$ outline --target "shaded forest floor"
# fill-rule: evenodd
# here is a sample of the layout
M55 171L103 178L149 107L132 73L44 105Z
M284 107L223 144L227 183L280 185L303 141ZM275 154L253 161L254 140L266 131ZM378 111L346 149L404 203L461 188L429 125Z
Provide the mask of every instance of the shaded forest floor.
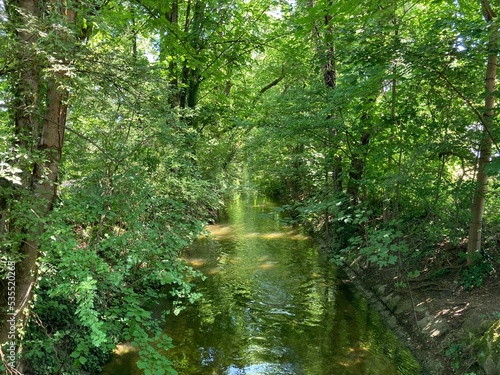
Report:
M421 264L421 273L417 278L409 279L405 276L407 272L396 266L380 269L376 266L364 267L355 266L346 269L350 279L382 314L390 327L405 341L416 357L424 365L424 374L500 374L500 268L497 262L495 266L496 270L486 274L480 279L481 287L465 288L466 283L472 283L476 275L473 273L464 278L465 267L455 267L448 264Z

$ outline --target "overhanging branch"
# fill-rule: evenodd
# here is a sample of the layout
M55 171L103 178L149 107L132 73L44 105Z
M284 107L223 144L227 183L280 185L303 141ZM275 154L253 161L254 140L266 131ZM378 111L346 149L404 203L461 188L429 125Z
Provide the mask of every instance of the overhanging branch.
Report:
M477 117L480 122L481 123L491 139L493 144L495 147L498 153L500 153L500 149L490 129L485 122L482 114L477 110L472 103L443 73L439 71L432 69L437 73L440 78L444 80L447 85L458 95L473 112Z
M259 91L259 95L261 95L267 91L268 90L275 86L284 79L284 63L283 63L280 77L277 78L267 85L265 86Z

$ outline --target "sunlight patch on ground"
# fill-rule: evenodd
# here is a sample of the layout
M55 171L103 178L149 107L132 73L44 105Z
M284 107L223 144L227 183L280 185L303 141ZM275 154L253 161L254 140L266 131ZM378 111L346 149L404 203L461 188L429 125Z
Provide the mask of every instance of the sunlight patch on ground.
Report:
M454 307L441 310L436 316L437 317L445 315L450 315L454 317L460 316L466 310L469 305L469 303L465 303L460 306L456 306Z

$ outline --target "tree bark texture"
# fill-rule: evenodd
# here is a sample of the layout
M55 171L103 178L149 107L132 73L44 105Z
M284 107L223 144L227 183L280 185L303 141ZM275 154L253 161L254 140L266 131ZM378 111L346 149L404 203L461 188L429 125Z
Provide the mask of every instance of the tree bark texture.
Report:
M488 177L487 168L490 162L492 151L492 145L493 141L491 136L494 123L495 91L495 85L498 57L497 58L498 38L498 27L495 15L491 8L491 3L486 0L482 0L482 10L485 20L489 25L489 47L486 72L485 91L486 95L484 104L485 108L482 120L483 130L479 148L478 167L478 171L476 179L476 186L472 206L472 216L469 233L467 255L467 264L470 265L474 263L475 254L481 250L482 232L483 217L485 205L486 196L488 189Z
M15 340L18 352L21 347L21 334L28 321L33 292L38 276L38 264L40 240L44 232L43 220L52 209L57 193L58 175L64 139L67 109L67 90L61 87L61 82L67 73L64 68L59 68L52 73L50 77L43 78L42 70L49 67L48 63L37 62L35 56L23 56L37 40L37 31L27 24L35 25L39 22L40 12L53 2L34 0L21 0L15 4L11 4L13 10L18 16L18 20L10 20L21 30L31 30L17 32L17 42L19 43L18 72L17 84L12 86L16 98L13 116L19 145L29 156L34 151L43 157L35 157L31 167L22 171L21 188L28 196L27 202L21 202L30 206L26 209L35 216L34 222L27 224L18 224L12 221L10 230L22 234L18 249L10 249L18 260L15 266L15 311L8 305L5 291L6 285L2 284L0 307L2 313L0 345L12 340L11 327L6 318L15 318L16 326ZM66 24L75 24L76 11L58 8ZM56 35L62 43L71 43L67 40L68 35ZM44 100L39 99L42 85L44 89ZM56 32L54 28L48 32ZM69 64L68 60L63 62Z

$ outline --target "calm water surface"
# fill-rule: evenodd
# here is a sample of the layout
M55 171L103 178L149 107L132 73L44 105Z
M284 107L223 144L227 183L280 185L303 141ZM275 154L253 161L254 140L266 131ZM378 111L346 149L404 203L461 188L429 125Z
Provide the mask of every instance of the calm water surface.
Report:
M218 224L207 227L212 237L200 239L185 255L185 260L208 277L198 287L204 297L177 316L169 318L164 330L174 339L176 347L167 353L180 375L248 375L252 374L285 375L381 374L385 375L420 374L420 368L409 352L400 344L392 332L385 329L379 316L368 308L366 301L349 285L342 282L335 268L327 262L310 239L292 228L280 225L279 215L268 200L253 198L240 198L233 201L226 210L226 217ZM133 348L122 347L120 351L106 367L103 374L133 375L142 373L135 365L137 354Z

